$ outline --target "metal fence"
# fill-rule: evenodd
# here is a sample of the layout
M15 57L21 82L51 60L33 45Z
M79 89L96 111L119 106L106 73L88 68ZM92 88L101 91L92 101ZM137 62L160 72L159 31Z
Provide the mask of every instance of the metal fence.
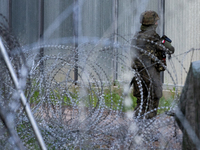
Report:
M191 60L192 61L200 60L200 55L199 51L193 53L192 48L196 49L200 48L199 38L200 32L199 23L200 25L199 13L200 1L196 0L190 1L185 0L181 1L166 0L168 1L165 1L165 34L169 36L172 40L172 44L174 45L175 49L175 55L177 56L177 60L173 60L176 65L177 71L177 75L179 76L183 76L182 78L178 78L178 82L181 86L185 83L185 79L187 74L182 70L179 61L184 62L184 64L186 71L188 71L190 64ZM169 75L165 74L165 83L170 85L171 81ZM189 51L190 50L192 51L186 55L185 56L185 52ZM169 62L169 70L173 70L172 69Z
M177 126L173 117L168 117L165 113L161 113L158 117L151 120L138 120L133 118L134 114L132 110L133 105L128 84L135 72L131 68L130 63L131 59L130 54L130 41L137 30L139 30L139 17L142 12L147 9L152 9L159 12L161 18L158 32L160 35L165 34L171 38L176 49L176 52L168 62L168 66L164 78L164 82L175 87L172 97L168 100L169 104L157 108L162 112L174 109L179 99L177 87L183 84L187 73L188 64L194 60L198 60L200 51L198 40L198 27L199 19L193 20L198 9L199 4L198 0L189 2L185 0L181 3L177 1L143 0L128 0L124 1L116 0L73 0L59 1L51 0L47 1L41 0L37 1L17 0L0 0L1 13L0 22L1 36L3 40L1 43L1 53L4 46L18 79L21 87L16 86L3 56L0 61L1 66L0 117L0 149L39 149L43 142L33 133L40 131L46 145L47 149L141 149L141 147L150 148L154 149L163 147L167 149L180 149L182 136ZM30 128L32 125L26 111L30 103L31 114L35 117L39 130ZM27 103L21 103L20 100L23 92L27 99ZM121 83L115 82L117 86L113 87L113 83L116 79ZM195 23L194 27L189 23L188 19ZM155 142L159 140L160 146ZM195 48L190 50L191 46Z
M161 19L158 31L161 35L163 31L163 1L159 1L155 0L151 1L141 0L129 0L125 1L113 0L104 0L100 1L96 0L87 0L81 1L77 0L59 1L46 1L42 0L38 1L2 1L1 2L4 7L1 12L8 17L10 27L12 27L14 35L17 35L20 42L25 45L40 41L51 40L56 44L64 43L65 45L78 47L77 46L89 41L105 39L111 37L114 33L113 41L113 43L125 41L117 37L118 34L123 36L127 39L131 39L140 26L139 19L140 14L147 9L152 9L160 13ZM114 67L112 72L110 72L110 76L112 76L113 80L124 80L122 68L120 65L116 64L116 58L114 53L117 51L123 54L123 49L118 49L116 50L111 50L110 60L106 65ZM51 50L47 53L57 54L61 51ZM46 55L41 48L41 55ZM74 76L74 78L77 78L77 70Z
M69 46L77 46L82 44L85 42L110 37L110 34L121 35L127 39L131 39L140 26L139 19L140 14L145 10L151 9L157 11L160 17L159 26L157 31L161 36L165 34L171 38L173 42L172 43L176 50L174 55L179 55L193 48L199 48L198 36L199 36L198 27L199 21L198 16L199 0L188 2L185 0L183 2L167 1L163 0L161 1L155 0L151 1L141 0L129 0L125 1L113 0L104 0L100 1L96 0L87 0L81 1L77 0L59 1L46 1L42 0L38 1L14 1L10 0L8 1L0 0L2 8L1 12L7 19L11 28L12 26L13 33L18 36L20 43L29 44L43 40L47 40L52 39L56 43L62 42ZM124 80L122 67L116 64L116 57L113 55L109 57L114 60L109 62L106 64L112 66L115 68L111 74L113 80ZM178 77L183 75L183 79L178 79L178 84L183 85L187 74L180 70L181 66L179 65ZM169 76L166 72L164 75L164 83L167 85L173 84ZM185 62L186 70L188 70L191 59L192 53L188 55ZM112 39L113 43L118 42L125 42L120 38L116 36ZM200 60L200 54L197 52L191 61ZM60 51L53 50L48 53L58 54ZM174 60L176 65L183 58L177 57L178 60ZM172 66L170 66L170 62L168 62L168 69L172 71ZM117 51L121 53L125 53L119 49ZM78 77L74 74L74 78Z

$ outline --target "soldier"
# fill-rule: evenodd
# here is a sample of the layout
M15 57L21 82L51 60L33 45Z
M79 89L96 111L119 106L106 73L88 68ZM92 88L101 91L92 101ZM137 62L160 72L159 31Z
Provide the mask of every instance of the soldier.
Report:
M156 32L156 28L158 25L157 21L159 20L158 14L154 11L146 11L140 15L141 30L134 37L131 43L132 47L131 50L134 54L134 58L132 63L132 67L136 72L136 74L132 81L134 88L133 94L137 99L137 105L135 109L135 116L138 118L143 118L144 115L146 119L151 119L157 115L157 109L159 104L159 100L162 96L162 82L160 78L160 72L165 71L166 61L166 52L170 56L174 52L174 48L171 44L171 40L166 36L160 37Z

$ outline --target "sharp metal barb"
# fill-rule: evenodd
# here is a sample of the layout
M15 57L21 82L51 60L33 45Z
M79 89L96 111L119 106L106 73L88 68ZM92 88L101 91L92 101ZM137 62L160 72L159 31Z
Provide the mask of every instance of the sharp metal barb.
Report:
M2 55L9 70L12 77L14 83L20 95L21 101L25 108L25 110L26 112L30 122L34 131L38 141L42 150L46 150L46 147L40 132L35 120L33 116L30 108L29 103L27 103L27 101L23 91L20 88L19 82L18 81L17 76L12 65L10 60L3 43L2 38L0 38L0 47Z

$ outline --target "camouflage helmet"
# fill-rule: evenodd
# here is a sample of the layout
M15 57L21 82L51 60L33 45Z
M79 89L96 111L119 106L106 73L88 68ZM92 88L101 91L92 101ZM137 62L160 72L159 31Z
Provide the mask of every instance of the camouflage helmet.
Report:
M160 19L158 15L155 11L146 11L142 13L140 17L140 23L144 25L152 25L156 23L156 21Z

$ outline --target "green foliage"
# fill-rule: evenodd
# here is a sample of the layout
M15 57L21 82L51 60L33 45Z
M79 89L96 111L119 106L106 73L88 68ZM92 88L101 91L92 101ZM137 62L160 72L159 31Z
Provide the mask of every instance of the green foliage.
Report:
M78 88L75 88L70 91L69 91L65 94L59 92L59 89L55 89L51 91L48 97L54 106L58 103L62 105L62 106L66 106L71 107L75 105L77 106L81 103L86 107L99 107L99 106L108 108L114 110L121 110L125 112L129 110L134 110L137 104L137 98L132 95L132 91L129 96L132 100L132 105L130 106L124 106L123 102L124 102L123 90L120 86L119 82L115 81L116 86L112 87L112 90L106 88L103 92L99 92L95 87L91 87L93 88L89 90L85 90L88 92L87 95L81 96ZM167 99L163 97L161 98L159 103L159 107L165 107L164 109L160 109L158 110L158 114L162 113L167 110L168 110L175 96L175 86L170 92L171 97ZM40 90L35 90L30 99L30 103L33 104L38 104L40 101ZM97 94L97 93L101 93L102 94Z
M164 113L164 112L169 110L173 101L175 98L175 87L172 88L174 89L169 89L170 93L169 92L170 97L169 98L161 97L159 102L159 106L160 108L165 107L163 109L159 109L158 112L158 114ZM179 93L178 96L179 98Z
M113 109L111 110L115 110L119 109L120 105L121 106L122 101L122 97L121 96L115 88L113 91L113 92L104 93L105 97L104 95L105 104L107 107Z
M137 105L137 98L133 96L132 92L130 95L130 96L132 100L133 104L132 106L134 109Z
M105 89L101 92L93 86L91 90L86 90L88 94L84 95L80 95L80 89L73 89L69 91L69 89L66 93L62 93L58 90L60 89L55 89L49 92L50 93L48 97L50 102L55 105L59 102L62 106L66 106L70 107L74 106L74 104L78 106L80 102L86 107L105 107L112 110L121 110L125 112L132 110L137 106L137 98L133 96L132 91L129 95L133 103L129 106L125 106L124 103L125 96L123 94L123 90L120 86L119 82L115 82L116 86L111 89ZM21 124L17 126L17 132L22 134L20 137L23 141L25 140L26 145L29 145L33 147L37 150L39 147L35 137L31 137L31 132L30 134L28 133L23 135L23 130L27 130L27 125ZM163 107L165 108L161 109L158 110L158 114L164 113L165 111L169 110L171 104L174 99L175 95L175 88L173 88L170 92L171 97L167 99L163 97L160 100L159 107ZM44 90L35 90L32 94L30 101L31 104L38 104L40 101L40 91L44 92ZM54 146L51 144L50 144L46 146L54 150ZM46 131L42 131L43 134L51 134Z
M30 99L30 104L34 104L32 103L37 104L40 102L39 95L40 94L38 90L36 92L35 90L31 98Z
M158 114L164 113L164 112L169 110L170 107L173 100L173 95L171 98L167 99L166 99L163 97L160 98L159 104L159 108L163 108L158 110Z
M21 123L23 124L19 124L16 129L19 135L20 135L20 139L25 143L25 146L30 147L30 146L36 150L40 150L40 148L38 144L37 140L31 131L32 130L28 130L30 127L31 129L31 127L30 123ZM24 131L26 131L26 134L24 134Z

